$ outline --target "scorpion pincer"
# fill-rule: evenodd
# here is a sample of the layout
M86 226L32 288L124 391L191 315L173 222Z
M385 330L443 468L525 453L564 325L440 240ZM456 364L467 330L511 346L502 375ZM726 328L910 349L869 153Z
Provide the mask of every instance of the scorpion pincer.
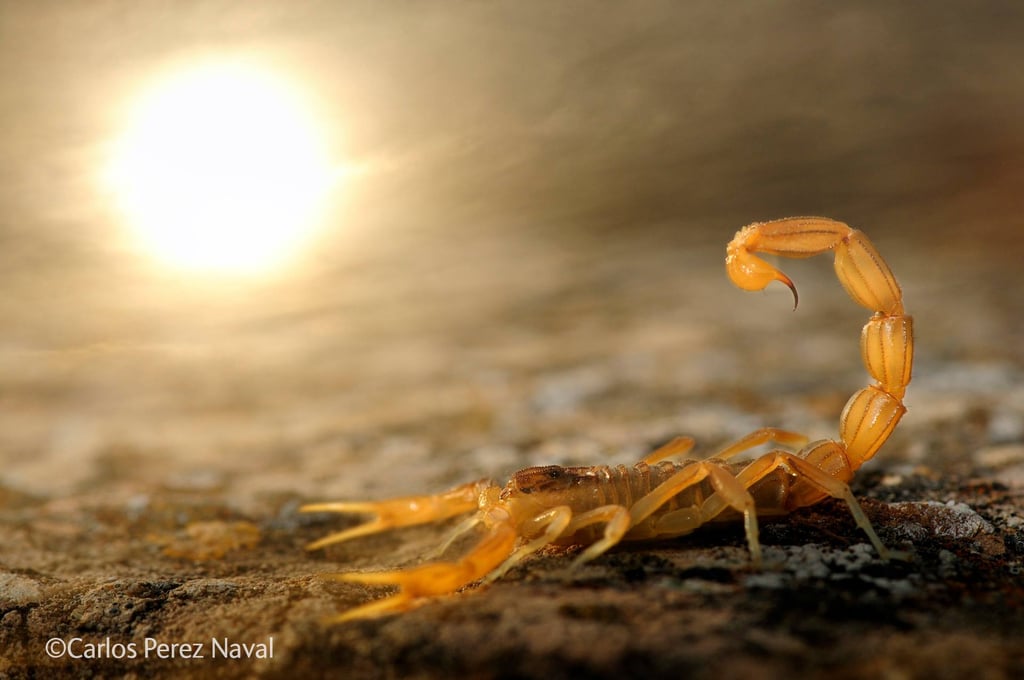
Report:
M861 358L874 383L853 394L839 417L839 439L809 442L800 434L773 428L758 429L705 459L681 459L695 444L691 437L678 437L631 466L533 467L516 472L503 488L488 479L465 484L439 494L372 502L340 502L305 505L303 512L368 513L373 518L362 524L327 536L307 546L311 550L377 532L469 515L455 530L456 536L476 529L481 536L464 557L399 570L338 574L338 580L397 587L395 594L346 611L335 622L405 610L428 598L453 592L477 580L495 580L526 557L548 545L587 545L574 559L572 567L589 562L622 541L661 539L685 535L708 523L742 519L753 565L762 564L757 516L777 516L831 497L843 500L881 558L890 556L848 486L855 472L878 452L906 411L902 400L911 378L913 346L912 318L904 313L901 289L890 269L864 234L839 221L818 217L799 217L752 224L741 229L727 246L726 270L734 285L755 292L777 280L788 287L798 303L796 287L786 275L754 253L803 258L834 250L836 276L854 301L872 313L861 334ZM762 444L783 445L751 460L734 461L736 455Z

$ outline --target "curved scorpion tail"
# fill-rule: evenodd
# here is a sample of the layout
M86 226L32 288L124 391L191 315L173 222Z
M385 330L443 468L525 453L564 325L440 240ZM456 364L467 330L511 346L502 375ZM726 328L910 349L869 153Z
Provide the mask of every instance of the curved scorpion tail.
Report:
M840 416L840 441L821 441L810 444L800 455L836 477L849 479L862 464L874 456L890 435L906 411L903 398L911 377L913 354L913 319L904 313L901 288L889 267L863 233L841 222L821 217L797 217L752 224L741 229L727 247L726 268L732 282L743 290L761 290L774 280L789 287L798 303L795 285L786 275L753 253L763 253L795 258L808 257L831 250L835 251L835 271L840 282L854 301L873 313L861 334L861 353L865 367L875 382L853 395Z

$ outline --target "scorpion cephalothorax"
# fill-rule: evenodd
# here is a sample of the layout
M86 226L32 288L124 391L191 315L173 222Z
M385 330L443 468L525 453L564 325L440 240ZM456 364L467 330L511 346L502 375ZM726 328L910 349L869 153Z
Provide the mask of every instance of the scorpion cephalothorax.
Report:
M404 610L422 598L450 593L471 582L498 578L519 561L549 544L580 544L588 546L574 558L573 567L593 559L621 541L666 538L685 535L708 523L742 517L753 564L761 565L757 515L780 515L830 497L842 499L881 557L890 556L846 484L858 468L877 453L906 411L902 400L910 380L913 354L912 318L904 313L900 287L889 268L863 233L828 218L802 217L752 224L740 230L727 247L726 270L733 283L744 290L761 290L774 280L787 285L798 303L795 285L785 274L753 253L800 258L834 250L836 275L853 300L873 313L860 336L863 362L875 382L854 394L840 415L839 439L810 442L802 435L773 428L761 428L703 460L675 460L689 452L695 443L690 437L678 437L632 466L532 467L516 472L503 488L488 480L462 485L441 494L401 498L387 501L322 503L303 506L305 512L367 513L374 516L370 521L311 543L311 549L398 527L427 523L467 514L452 538L478 528L482 536L463 558L450 562L435 562L404 570L339 574L337 578L352 582L399 586L396 594L345 612L336 621ZM784 446L747 461L733 461L734 456L764 443Z

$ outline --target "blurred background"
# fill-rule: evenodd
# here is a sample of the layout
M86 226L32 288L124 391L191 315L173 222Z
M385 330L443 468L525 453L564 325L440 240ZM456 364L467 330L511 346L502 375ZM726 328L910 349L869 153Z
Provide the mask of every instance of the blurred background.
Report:
M725 243L745 223L798 214L823 214L865 229L901 279L920 336L917 375L895 455L917 463L931 454L924 432L976 413L973 444L992 445L1024 437L1021 191L1024 185L1024 6L1005 2L808 2L465 3L108 1L0 4L0 484L43 497L143 486L229 492L242 507L275 492L344 497L416 492L533 463L625 461L682 430L716 443L768 423L830 436L845 398L864 381L855 343L864 315L840 293L827 260L786 264L803 295L794 315L785 289L749 296L731 288L721 267ZM266 169L259 183L235 186L249 212L189 212L211 185ZM263 258L239 268L231 258L275 224L283 229ZM231 98L235 68L259 80L256 99ZM273 112L281 104L294 123L279 145ZM229 158L204 153L230 136ZM304 196L274 203L284 185ZM206 90L188 85L227 71ZM307 165L279 150L305 148ZM202 259L217 243L228 259ZM161 96L191 91L171 105Z

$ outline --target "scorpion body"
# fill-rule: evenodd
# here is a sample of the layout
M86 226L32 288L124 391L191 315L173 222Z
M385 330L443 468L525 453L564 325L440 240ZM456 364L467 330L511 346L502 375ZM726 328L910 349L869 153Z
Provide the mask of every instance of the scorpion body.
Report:
M310 544L310 550L381 531L468 515L448 542L469 531L480 530L480 538L464 557L400 570L336 575L342 581L398 586L397 593L342 613L338 621L403 610L428 597L450 593L476 580L495 580L524 558L549 544L587 546L573 559L574 567L596 558L621 541L663 539L689 534L707 523L743 520L750 556L756 567L762 563L757 517L782 515L830 497L845 500L856 522L884 560L890 555L847 485L858 468L877 453L906 411L902 401L911 376L913 352L912 318L904 313L901 290L891 271L864 234L843 223L820 217L801 217L752 224L740 230L727 247L726 270L733 283L744 290L761 290L775 280L789 287L798 304L796 288L787 276L754 253L800 258L834 250L836 275L853 300L873 313L861 333L861 356L873 383L853 394L840 416L839 439L809 442L803 435L774 428L758 429L705 459L679 459L695 446L692 437L678 437L631 466L533 467L516 472L504 487L487 480L464 484L441 494L400 498L387 501L322 503L303 506L305 512L368 513L373 519ZM763 444L781 445L751 460L733 460L738 454Z

